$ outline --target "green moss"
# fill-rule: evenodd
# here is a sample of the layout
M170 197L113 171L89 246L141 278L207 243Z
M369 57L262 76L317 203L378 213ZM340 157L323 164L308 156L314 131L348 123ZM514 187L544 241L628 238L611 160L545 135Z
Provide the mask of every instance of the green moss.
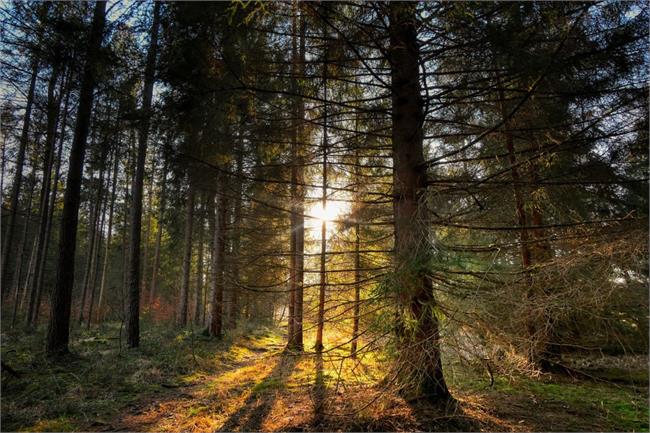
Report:
M77 429L73 421L66 417L62 416L54 419L44 420L39 421L34 424L30 426L20 430L21 431L46 432L50 432L55 431L64 432L73 431Z
M266 391L284 389L286 386L285 382L280 378L276 377L269 377L258 383L251 390L252 394L256 394L266 392Z

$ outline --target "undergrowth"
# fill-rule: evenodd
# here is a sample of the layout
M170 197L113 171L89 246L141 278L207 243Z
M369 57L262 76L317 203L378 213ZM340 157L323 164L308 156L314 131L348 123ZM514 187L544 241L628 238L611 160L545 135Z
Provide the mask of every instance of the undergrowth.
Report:
M56 362L48 359L43 352L44 328L28 334L15 330L2 330L2 361L18 372L18 377L2 372L2 431L67 431L98 427L108 422L125 408L147 398L196 382L219 369L242 360L250 351L250 347L259 348L279 339L270 329L262 328L251 331L245 345L233 345L236 334L218 341L188 330L180 331L167 327L143 326L140 349L128 349L123 338L120 342L120 323L109 323L93 329L74 329L71 336L70 355Z

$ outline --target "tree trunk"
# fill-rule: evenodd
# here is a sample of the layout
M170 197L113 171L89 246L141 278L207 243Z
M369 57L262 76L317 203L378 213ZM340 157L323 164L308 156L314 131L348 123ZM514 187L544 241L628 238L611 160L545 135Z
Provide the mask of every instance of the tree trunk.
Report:
M421 199L426 189L426 169L424 165L422 124L424 117L419 78L419 54L417 36L416 11L417 3L395 2L387 5L389 11L390 61L391 67L393 172L395 248L395 270L399 287L399 306L402 322L410 318L413 324L402 328L400 356L405 360L400 367L404 369L400 377L404 383L404 390L418 396L447 398L449 394L443 375L440 350L439 324L436 315L437 305L427 267L431 251L429 243L430 230L426 222L425 205Z
M116 191L118 170L120 156L119 151L119 143L115 150L113 171L112 178L112 183L110 197L108 228L107 238L106 242L100 287L97 309L97 322L103 320L103 303L106 284L109 256L112 238L113 218L116 195Z
M296 216L295 225L296 223L295 267L296 271L295 280L296 288L294 318L294 350L303 350L303 312L304 278L304 199L305 195L304 184L304 149L306 137L304 132L305 118L305 111L303 97L297 96L297 106L296 117L298 121L297 125L297 140L303 147L298 146L296 150ZM298 77L305 77L306 29L306 19L303 12L301 13L300 20L300 43L298 67ZM304 91L298 87L299 93Z
M211 272L212 276L211 283L211 311L209 329L209 334L214 337L220 338L222 336L223 320L223 268L225 248L225 224L227 205L226 199L217 193L216 206L214 217L214 224L212 254L212 267Z
M51 355L68 351L70 317L72 289L73 285L76 247L76 239L81 185L86 144L92 110L97 70L105 23L106 1L96 1L93 20L87 48L87 53L79 96L77 120L71 150L61 225L58 268L56 281L51 300L51 308L46 345L46 352Z
M323 23L324 40L326 41L323 63L323 126L322 149L323 153L322 170L322 195L321 204L324 214L326 214L327 202L327 163L328 141L328 55L328 39L327 24ZM327 231L327 222L324 217L321 223L321 239L319 297L317 323L317 329L315 345L315 350L320 353L323 348L323 337L326 283L326 261L327 239L326 235Z
M155 301L155 297L157 292L157 282L160 258L160 253L162 236L163 226L163 218L165 209L166 193L166 165L164 165L161 174L161 188L158 206L158 217L157 224L158 228L156 236L156 240L153 263L152 276L149 295L149 303L151 304Z
M160 13L160 2L154 2L154 8L149 49L147 55L144 77L143 99L141 111L142 118L139 130L139 138L135 176L133 185L131 215L129 263L128 274L129 278L128 287L128 310L126 318L127 344L131 347L139 347L139 319L140 297L140 252L142 213L142 203L145 163L151 113L151 106L153 91L155 67L157 52L159 19Z
M190 183L186 205L186 212L183 261L182 280L181 289L179 299L179 307L177 324L182 327L187 324L188 303L188 299L190 279L191 264L192 248L192 237L194 213L195 188L190 179Z
M16 322L18 309L21 302L21 293L20 288L22 285L22 272L24 260L25 247L29 242L27 238L29 228L31 224L32 208L33 198L36 180L35 177L35 169L32 168L30 177L28 182L29 188L28 199L23 222L24 226L18 249L18 256L16 265L16 269L13 275L14 303L12 315L12 326L14 326Z
M30 84L27 96L27 101L22 128L18 153L16 157L16 169L11 191L10 212L6 232L6 238L3 245L2 272L2 285L1 296L4 299L11 277L10 270L12 267L11 261L13 257L13 238L15 229L19 198L22 181L23 169L29 136L29 131L31 124L31 116L34 99L35 87L38 74L38 63L35 59L32 64L32 72Z
M353 314L353 327L351 347L351 358L356 359L357 353L359 332L360 310L361 269L360 244L360 226L359 222L360 217L358 214L359 208L357 211L355 229L354 271L355 282L354 287L355 292ZM355 162L355 189L356 191L355 198L357 206L361 199L359 191L361 178L360 175L360 168L359 151L357 148ZM355 123L355 131L357 128L358 116Z
M198 254L197 263L196 284L193 311L193 320L196 325L200 325L200 316L202 308L202 299L204 271L203 264L204 259L203 254L204 250L203 246L204 234L204 218L206 204L204 200L201 200L201 207L199 211L199 217L198 221L199 225L198 230Z
M240 274L239 257L241 241L242 198L243 194L243 162L244 142L241 129L240 131L240 146L237 155L236 167L237 175L237 193L233 213L232 244L232 252L233 260L232 269L233 281L231 285L229 313L229 328L232 329L236 328L237 324L239 309L239 280Z
M95 252L93 256L93 268L90 280L90 294L87 321L87 328L90 328L92 316L96 289L100 263L102 246L104 228L106 212L106 200L102 194L99 204L101 211L101 220L99 224L99 230L96 231L95 248ZM106 190L111 182L110 173L106 183Z
M38 320L41 303L41 299L43 294L43 289L45 269L45 265L48 254L51 241L51 236L57 197L60 177L60 173L65 136L67 125L67 118L71 88L72 68L69 68L65 84L65 101L63 107L63 116L61 122L61 126L56 164L51 195L49 203L47 225L43 255L44 258L37 276L37 296L35 310L35 318ZM62 85L62 92L64 91Z
M90 287L93 267L95 263L94 257L95 259L96 234L98 230L99 218L103 185L103 177L105 168L103 162L99 176L96 196L91 205L93 210L92 210L89 222L88 247L87 258L82 286L82 293L78 317L79 324L82 324L84 319L84 311L86 303L86 298ZM92 183L92 175L90 180Z
M293 107L291 131L291 196L290 233L290 260L289 267L290 287L288 311L288 348L293 350L296 349L296 327L297 323L295 311L297 302L297 222L298 185L297 184L298 172L298 126L299 122L298 117L298 88L297 84L298 80L299 63L298 40L298 3L293 1L292 28L292 71L291 90L293 94Z
M151 217L153 194L153 189L155 166L155 153L152 158L150 177L150 179L147 197L147 204L143 212L146 222L144 233L143 250L143 256L141 274L140 273L141 279L140 285L142 294L143 297L147 288L147 282L146 278L148 273L150 249L151 227Z
M56 63L52 69L52 73L48 84L47 101L47 120L45 146L45 150L43 164L43 174L39 210L40 219L38 232L34 278L30 287L30 297L28 306L27 321L27 326L30 327L35 323L36 302L40 297L38 293L39 289L39 277L41 272L41 268L44 261L45 241L48 223L49 200L51 185L51 179L54 160L54 150L56 139L56 132L60 108L59 107L60 98L57 98L55 91L60 73L60 66Z

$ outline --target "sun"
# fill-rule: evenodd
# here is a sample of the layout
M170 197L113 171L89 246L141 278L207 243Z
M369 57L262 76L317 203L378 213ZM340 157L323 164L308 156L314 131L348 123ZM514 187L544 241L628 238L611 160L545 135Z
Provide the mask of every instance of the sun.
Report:
M349 211L349 204L341 201L332 200L327 202L326 206L324 208L321 202L314 203L307 209L305 222L305 226L314 229L320 229L322 222L330 222L338 220ZM328 224L328 231L333 229L333 225Z
M339 202L331 201L327 203L325 209L321 203L315 203L311 208L308 214L312 216L322 222L323 221L331 222L337 219L344 213L343 205Z

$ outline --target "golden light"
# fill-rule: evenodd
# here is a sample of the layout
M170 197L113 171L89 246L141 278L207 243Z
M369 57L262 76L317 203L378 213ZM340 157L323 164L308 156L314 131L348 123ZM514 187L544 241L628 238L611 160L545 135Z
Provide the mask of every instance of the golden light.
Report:
M341 219L349 210L349 203L340 201L331 200L327 202L326 208L323 207L321 202L317 202L311 205L306 211L305 226L314 229L320 229L322 222L332 222ZM331 231L335 225L329 223L326 230Z

